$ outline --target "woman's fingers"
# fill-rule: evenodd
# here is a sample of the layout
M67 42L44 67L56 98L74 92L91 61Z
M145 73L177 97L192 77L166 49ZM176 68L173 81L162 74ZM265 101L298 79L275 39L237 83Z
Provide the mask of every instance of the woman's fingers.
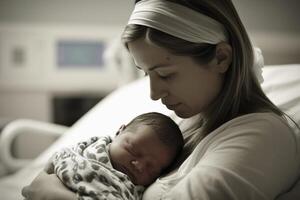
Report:
M76 199L76 194L70 190L67 189L60 180L55 174L48 174L44 171L41 171L29 185L24 187L22 190L22 196L23 196L25 200L49 200L54 199L52 200L65 199Z
M23 186L21 193L23 197L27 200L30 200L35 199L36 195L36 194L39 189L37 189L41 184L40 180L43 175L46 174L44 171L41 171L33 181L28 185L24 187Z

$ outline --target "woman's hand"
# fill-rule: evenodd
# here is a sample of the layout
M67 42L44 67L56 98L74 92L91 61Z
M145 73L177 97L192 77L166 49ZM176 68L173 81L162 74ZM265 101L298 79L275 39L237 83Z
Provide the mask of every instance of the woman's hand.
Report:
M76 194L64 186L57 176L54 174L48 174L44 171L43 171L38 174L38 175L32 182L29 186L24 187L22 190L22 194L25 200L58 200L56 199L65 200L75 200L76 198Z

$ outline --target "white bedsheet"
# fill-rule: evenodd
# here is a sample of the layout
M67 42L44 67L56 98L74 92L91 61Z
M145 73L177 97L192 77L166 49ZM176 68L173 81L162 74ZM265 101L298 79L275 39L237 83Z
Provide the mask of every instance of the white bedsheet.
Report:
M31 182L33 178L42 168L52 152L60 147L89 137L93 135L105 134L114 135L121 124L126 123L134 117L139 114L150 111L158 111L169 115L171 112L164 107L158 102L151 101L149 97L149 90L147 78L143 78L119 89L104 99L67 131L62 137L43 153L32 163L13 175L7 176L0 179L0 200L18 200L22 199L21 192L21 188ZM263 69L263 74L265 81L262 86L274 103L280 106L288 113L300 124L300 63L293 65L268 66Z

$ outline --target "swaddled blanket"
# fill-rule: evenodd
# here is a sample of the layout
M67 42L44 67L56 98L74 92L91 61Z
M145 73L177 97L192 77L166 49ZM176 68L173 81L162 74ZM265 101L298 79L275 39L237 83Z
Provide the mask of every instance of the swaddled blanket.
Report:
M141 199L144 188L141 186L137 186L132 183L127 175L113 168L109 158L108 147L112 140L110 137L93 137L87 141L78 143L77 145L71 148L65 148L54 154L52 161L54 168L54 172L67 187L76 192L79 200L90 200L88 199L99 200L132 200Z

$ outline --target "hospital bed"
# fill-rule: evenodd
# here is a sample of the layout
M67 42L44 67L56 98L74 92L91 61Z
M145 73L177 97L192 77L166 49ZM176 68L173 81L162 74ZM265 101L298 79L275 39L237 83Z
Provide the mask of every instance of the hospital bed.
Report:
M4 165L0 180L0 199L7 200L17 200L22 199L21 194L21 188L25 185L29 184L32 180L43 167L51 154L60 147L71 144L94 135L101 135L105 134L114 135L120 125L126 123L134 117L139 114L150 111L157 111L169 115L172 113L158 102L151 101L149 97L149 89L147 76L121 87L113 92L101 101L70 128L59 125L25 119L19 119L8 124L3 130L0 136L0 162ZM300 125L300 64L292 64L288 65L274 65L264 67L263 72L264 82L262 86L270 99L287 113ZM291 196L285 196L281 198L282 200L293 199L299 199L300 187L300 183L288 194ZM178 122L185 119L176 118L173 119ZM23 153L27 151L27 155L17 157Z

